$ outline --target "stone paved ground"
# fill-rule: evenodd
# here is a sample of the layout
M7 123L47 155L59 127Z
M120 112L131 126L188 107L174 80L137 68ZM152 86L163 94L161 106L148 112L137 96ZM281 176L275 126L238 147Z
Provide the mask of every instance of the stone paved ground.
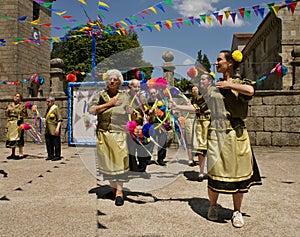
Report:
M106 182L95 176L94 152L92 148L77 148L64 145L62 151L64 158L60 161L45 161L45 146L27 143L25 148L26 158L21 160L6 160L10 149L1 148L0 161L0 222L0 230L1 236L127 236L153 236L157 237L170 236L299 236L300 222L299 206L300 187L299 183L300 165L300 148L275 148L253 147L263 179L263 186L253 187L244 198L243 209L245 224L244 228L238 229L231 226L230 219L232 212L232 201L229 195L220 195L219 202L220 219L215 222L208 221L206 217L209 203L206 192L206 180L200 183L194 180L199 170L195 167L188 167L186 157L179 151L172 149L168 151L167 167L150 165L148 169L152 176L150 180L140 179L135 179L126 184L126 198L124 206L116 207L113 201L105 195L109 189Z

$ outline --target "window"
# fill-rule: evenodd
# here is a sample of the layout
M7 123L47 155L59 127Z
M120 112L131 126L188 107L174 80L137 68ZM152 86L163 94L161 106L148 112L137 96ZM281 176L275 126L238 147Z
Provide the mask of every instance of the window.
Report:
M40 5L38 3L34 2L33 3L33 21L34 21L38 19L39 19L40 9Z

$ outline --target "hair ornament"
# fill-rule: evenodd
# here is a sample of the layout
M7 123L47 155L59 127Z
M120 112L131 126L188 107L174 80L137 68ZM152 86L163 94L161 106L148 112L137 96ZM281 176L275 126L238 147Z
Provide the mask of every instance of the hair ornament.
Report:
M242 55L241 51L237 50L234 50L232 53L232 57L234 60L235 61L240 63L241 62L243 58L243 53Z

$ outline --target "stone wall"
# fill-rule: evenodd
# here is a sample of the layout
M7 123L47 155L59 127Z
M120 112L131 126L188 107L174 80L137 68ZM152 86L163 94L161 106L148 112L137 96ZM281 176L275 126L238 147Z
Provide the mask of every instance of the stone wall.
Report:
M269 91L257 91L255 95L249 104L249 109L248 116L246 120L246 124L248 129L252 145L261 146L300 146L300 90L278 91ZM67 97L56 98L56 103L61 109L63 118L62 133L62 141L67 143L68 139L67 127L68 115L68 110ZM13 99L9 98L0 99L0 140L4 143L6 132L6 118L4 114L4 111L7 105ZM38 110L43 117L45 115L46 107L46 98L24 98L24 102L28 101L33 104L37 105ZM33 113L29 111L29 117L26 122L33 123ZM27 142L32 140L26 135Z
M263 76L273 68L277 63L281 63L288 68L288 74L281 78L274 73L265 80L256 85L258 90L279 90L281 89L288 90L292 89L295 78L293 74L293 68L291 64L293 58L291 53L296 47L300 45L300 33L299 29L300 25L300 8L296 7L294 14L288 11L287 8L281 9L277 18L274 13L269 13L264 19L251 39L245 47L242 52L244 56L244 61L241 65L241 72L244 76L253 80L256 80Z
M16 38L25 39L33 38L33 29L40 32L40 37L51 37L51 28L39 25L33 25L29 23L33 20L33 0L1 0L1 13L6 15L10 18L8 19L1 18L0 25L1 38L6 40L6 47L0 47L0 80L3 81L14 82L23 80L28 78L33 74L37 73L39 75L44 77L45 83L42 87L45 96L49 95L50 91L50 60L50 42L41 40L40 44L32 42L28 43L22 42L18 44L13 44ZM26 98L29 94L28 87L30 87L30 83L22 83L19 85L0 85L1 95L7 96L11 96L17 91L22 93ZM39 12L39 18L41 23L51 23L51 10L41 6ZM23 16L27 16L27 20L23 22L16 20ZM47 0L44 2L48 2L52 0Z
M62 97L56 98L55 105L56 103L59 107L61 111L63 119L62 128L61 140L63 143L67 143L68 139L67 127L68 115L68 101L66 96ZM5 109L7 105L8 104L14 100L11 98L3 98L1 99L0 100L0 140L4 142L6 139L6 124ZM22 103L29 102L37 106L38 111L43 118L44 118L47 107L46 102L46 98L24 98ZM28 113L29 117L23 122L33 124L33 112L29 110L28 109ZM28 135L25 135L25 140L29 142L30 141L32 141ZM44 130L42 133L42 138L44 141Z
M246 120L246 124L248 129L250 138L252 145L263 146L300 146L300 90L287 91L256 91L255 95L249 104L248 116Z

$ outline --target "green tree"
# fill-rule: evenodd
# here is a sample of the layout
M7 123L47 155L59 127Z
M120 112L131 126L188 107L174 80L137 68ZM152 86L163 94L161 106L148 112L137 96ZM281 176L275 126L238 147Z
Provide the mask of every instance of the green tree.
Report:
M96 45L96 53L95 57L97 66L95 75L96 81L102 80L102 75L106 70L114 68L119 69L123 74L125 80L134 78L136 70L141 70L145 73L146 78L150 78L153 70L152 65L142 59L143 54L143 50L138 41L138 37L135 33L123 34L114 34L110 33L106 33L97 36ZM85 27L74 31L69 31L67 35L59 42L54 43L50 58L61 58L64 62L63 70L65 71L65 76L70 73L79 72L84 72L88 74L82 74L80 73L76 74L77 81L87 81L91 80L92 62L92 37L88 37L92 32L97 34L97 31L84 31ZM64 86L66 88L67 81Z
M198 50L197 57L197 62L199 62L204 68L204 70L205 68L207 72L211 72L210 67L211 69L211 65L208 58L206 54L202 55L202 50L200 50L199 52Z

